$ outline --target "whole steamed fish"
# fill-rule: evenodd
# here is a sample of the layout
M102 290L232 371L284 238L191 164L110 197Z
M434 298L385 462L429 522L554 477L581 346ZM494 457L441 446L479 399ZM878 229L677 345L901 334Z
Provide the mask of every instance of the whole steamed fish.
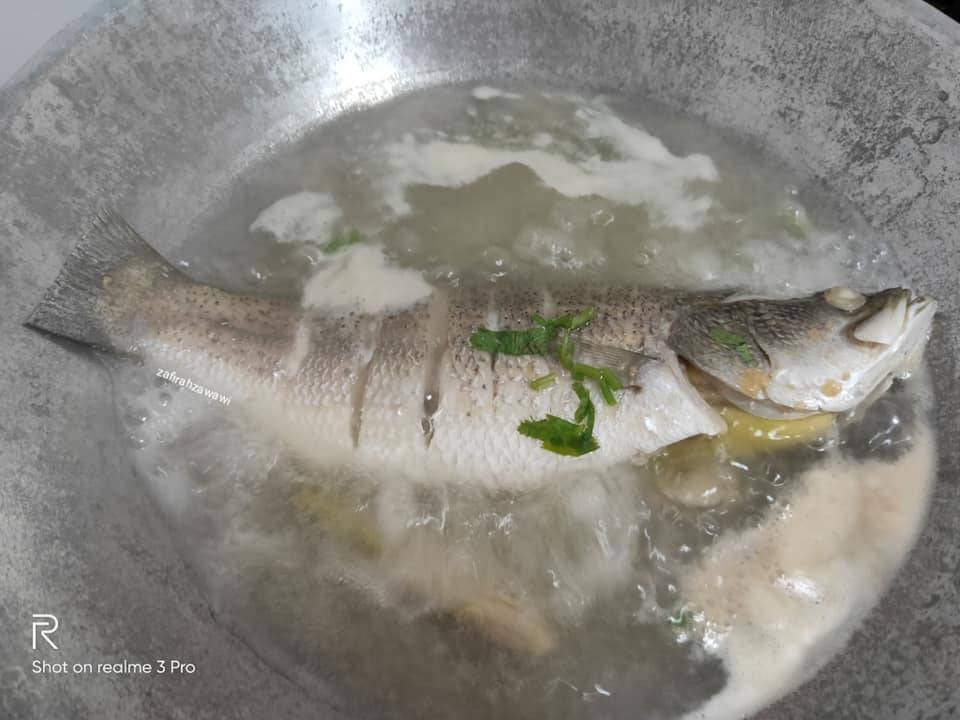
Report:
M237 294L192 281L157 254L118 216L105 212L93 223L26 324L100 348L139 355L155 367L172 370L232 398L230 411L242 411L257 427L285 441L298 454L317 463L350 463L372 472L445 477L494 486L530 486L552 473L596 468L644 456L687 437L723 433L726 424L686 377L692 365L732 404L764 417L795 417L818 412L843 412L856 406L922 353L937 303L898 287L867 296L844 287L793 300L731 299L628 288L568 286L551 289L505 284L437 290L411 307L377 314L307 310L292 302ZM473 331L529 328L534 316L549 318L582 311L593 307L594 319L577 333L577 361L612 368L623 381L615 406L597 402L594 435L600 448L579 457L558 456L516 430L522 421L542 416L573 417L579 407L569 376L554 356L491 354L471 344ZM535 390L529 382L552 373L560 380L549 389Z

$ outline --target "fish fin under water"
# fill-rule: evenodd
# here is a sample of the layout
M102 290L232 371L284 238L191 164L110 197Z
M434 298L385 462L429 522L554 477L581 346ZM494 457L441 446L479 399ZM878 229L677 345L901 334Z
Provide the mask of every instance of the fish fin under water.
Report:
M132 305L151 291L158 277L172 278L181 274L158 253L119 215L109 210L101 210L66 261L54 283L25 322L26 326L99 348L123 351L122 334L117 332L108 306ZM105 302L108 290L112 296L109 303Z

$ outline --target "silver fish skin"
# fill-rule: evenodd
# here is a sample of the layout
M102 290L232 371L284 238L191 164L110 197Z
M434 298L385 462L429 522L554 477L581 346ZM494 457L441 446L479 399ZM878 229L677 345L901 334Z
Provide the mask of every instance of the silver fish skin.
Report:
M94 222L26 324L101 348L142 356L148 364L171 370L233 399L226 412L240 412L259 430L285 442L298 455L317 464L349 464L365 472L518 489L532 487L559 473L591 471L646 456L687 436L722 433L726 425L689 382L676 354L710 354L693 319L715 310L720 300L643 289L584 286L545 288L502 283L437 291L411 306L378 314L303 309L297 302L238 294L195 282L168 264L119 217L106 211ZM551 357L491 355L470 346L470 335L476 328L525 329L535 313L549 317L581 310L593 306L597 319L576 334L585 362L602 357L629 381L613 407L597 399L596 437L601 449L576 458L552 454L516 431L520 421L551 414L572 419L577 403L569 375ZM723 361L701 363L721 384L734 375L727 366L743 360L727 355ZM553 388L533 391L528 381L552 372L561 378Z

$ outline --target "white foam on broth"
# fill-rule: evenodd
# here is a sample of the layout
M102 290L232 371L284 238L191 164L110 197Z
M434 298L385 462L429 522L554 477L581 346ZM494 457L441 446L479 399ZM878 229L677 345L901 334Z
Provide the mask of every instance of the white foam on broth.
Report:
M559 147L547 151L543 135L534 138L535 150L483 144L467 140L419 139L410 134L384 147L392 172L379 182L387 204L394 213L401 215L412 211L405 197L406 188L415 184L455 187L471 183L499 168L516 162L530 168L544 184L569 198L600 196L618 203L645 206L655 223L690 231L700 227L711 204L711 197L691 192L688 185L694 181L715 182L719 175L710 158L700 153L679 157L670 152L663 143L642 129L628 125L602 107L585 106L576 112L574 118L585 138L607 142L618 152L616 157L608 158L597 152L579 158L566 156Z
M933 479L935 450L928 430L915 433L911 450L894 463L870 461L853 463L832 458L797 477L798 491L771 509L760 527L722 537L699 562L680 576L680 589L694 610L698 628L711 652L720 654L730 675L723 690L687 718L701 720L746 717L810 678L845 644L854 628L889 582L922 528Z
M359 244L347 247L322 264L306 283L303 290L302 303L305 307L335 311L356 309L368 313L377 313L404 308L428 297L434 290L420 272L407 268L399 268L391 265L385 256L382 247Z
M304 191L283 197L264 209L250 225L250 232L262 231L271 235L280 243L300 242L317 242L328 237L343 214L331 194L325 193L308 192Z

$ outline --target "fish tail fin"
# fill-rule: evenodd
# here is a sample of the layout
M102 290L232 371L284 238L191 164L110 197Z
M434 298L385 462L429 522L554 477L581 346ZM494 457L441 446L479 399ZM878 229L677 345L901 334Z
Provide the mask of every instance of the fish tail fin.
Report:
M120 216L110 210L101 210L64 264L57 278L24 325L93 346L113 350L123 350L131 342L130 319L136 308L160 277L172 278L181 274L161 256Z

